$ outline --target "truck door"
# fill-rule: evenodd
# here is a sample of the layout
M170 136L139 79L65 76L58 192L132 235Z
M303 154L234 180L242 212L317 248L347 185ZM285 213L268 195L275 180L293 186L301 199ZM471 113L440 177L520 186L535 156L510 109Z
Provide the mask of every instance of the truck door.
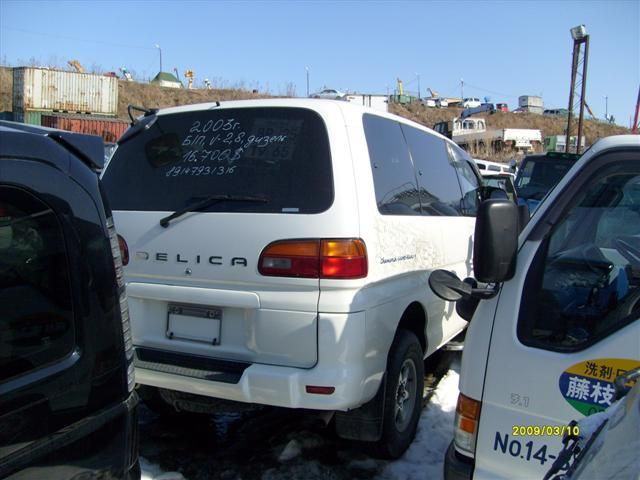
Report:
M554 460L569 421L603 410L615 401L614 378L622 372L640 366L640 161L636 152L625 151L609 152L593 158L555 198L529 232L519 252L516 276L503 285L498 303L492 335L483 393L475 463L474 478L542 478Z

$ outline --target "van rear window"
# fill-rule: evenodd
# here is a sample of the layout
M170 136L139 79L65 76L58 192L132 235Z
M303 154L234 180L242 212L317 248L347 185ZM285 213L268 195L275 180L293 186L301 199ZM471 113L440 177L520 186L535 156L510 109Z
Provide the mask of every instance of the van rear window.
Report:
M265 107L257 108L217 109L158 116L149 129L131 138L119 146L103 176L103 182L109 195L113 210L176 211L208 195L248 196L262 198L264 202L216 202L203 211L286 213L317 213L328 209L333 201L333 185L330 150L326 127L320 116L313 111L299 108Z

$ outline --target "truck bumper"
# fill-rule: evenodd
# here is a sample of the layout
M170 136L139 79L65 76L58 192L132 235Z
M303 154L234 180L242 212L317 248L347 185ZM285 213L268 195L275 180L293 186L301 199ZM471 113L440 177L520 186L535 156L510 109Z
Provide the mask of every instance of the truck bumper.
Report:
M445 455L444 470L444 476L445 480L471 480L473 475L474 464L471 459L467 459L456 452L453 441L452 441L449 446Z

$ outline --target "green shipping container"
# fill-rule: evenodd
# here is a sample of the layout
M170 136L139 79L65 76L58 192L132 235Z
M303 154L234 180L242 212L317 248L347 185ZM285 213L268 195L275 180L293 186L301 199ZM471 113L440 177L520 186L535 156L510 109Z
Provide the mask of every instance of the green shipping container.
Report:
M42 126L42 115L48 115L52 112L47 111L31 110L29 111L14 111L14 121L38 126Z

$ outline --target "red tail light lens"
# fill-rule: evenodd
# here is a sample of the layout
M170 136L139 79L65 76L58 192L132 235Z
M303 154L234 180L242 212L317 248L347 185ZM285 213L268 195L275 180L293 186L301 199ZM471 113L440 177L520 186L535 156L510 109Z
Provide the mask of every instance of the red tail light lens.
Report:
M275 242L267 246L260 255L258 269L261 274L267 276L277 276L336 279L352 279L366 277L368 269L365 243L359 239L313 239L311 240L287 240Z
M349 239L347 240L339 239L337 240L322 240L321 258L322 262L321 267L321 278L349 279L360 278L366 277L367 273L367 256L365 244L361 239Z
M119 247L121 256L122 263L124 266L128 265L129 261L129 251L128 246L125 240L122 236L118 234L117 237Z

